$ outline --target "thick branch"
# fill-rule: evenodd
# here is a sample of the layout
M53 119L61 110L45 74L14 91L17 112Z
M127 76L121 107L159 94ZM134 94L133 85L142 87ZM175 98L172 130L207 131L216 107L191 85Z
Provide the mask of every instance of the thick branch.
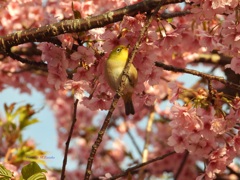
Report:
M163 5L182 2L185 0L164 0L166 1L158 0L145 0L145 1L132 5L112 11L107 12L97 16L94 16L83 19L65 20L60 22L45 26L17 32L8 35L4 37L0 37L0 53L7 52L10 47L28 42L38 42L47 40L50 37L56 36L61 34L68 33L79 32L101 27L116 22L121 21L125 15L131 16L135 16L136 14L141 13L148 12L155 8L161 1Z

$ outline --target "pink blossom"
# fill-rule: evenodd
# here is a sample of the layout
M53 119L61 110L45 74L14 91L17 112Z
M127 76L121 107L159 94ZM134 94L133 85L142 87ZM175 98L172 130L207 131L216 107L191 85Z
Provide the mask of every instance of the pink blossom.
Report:
M99 179L103 180L107 180L113 176L109 173L106 173L105 176L100 176Z
M233 58L232 59L230 66L230 67L235 73L240 74L240 58L235 57Z
M100 37L106 41L103 45L103 49L107 52L110 53L114 48L115 47L120 44L118 39L116 39L117 37L117 32L115 31L106 30L104 34L100 35L102 36Z
M110 105L110 101L106 101L105 99L101 98L101 95L98 96L100 97L94 97L91 99L86 98L88 97L84 97L82 100L82 104L89 108L90 110L95 111L100 109L103 110L109 109Z
M73 91L74 94L76 98L80 100L83 96L84 91L86 86L88 86L88 83L85 81L77 81L77 82L72 80L68 80L64 85L64 89L71 91Z
M180 133L178 132L173 132L171 136L168 139L168 145L173 146L175 151L178 153L180 153L184 152L185 148L186 150L185 143L185 136L180 135Z
M62 85L63 82L67 79L67 75L66 70L68 66L68 61L67 61L65 52L63 49L59 48L54 45L50 43L41 43L38 47L42 52L42 60L47 62L49 74L48 72L48 82L53 85L54 85L56 89L60 89Z
M216 173L219 173L223 171L223 169L224 171L227 165L228 165L227 160L228 156L227 154L227 150L226 148L222 148L220 149L219 149L211 153L210 157L210 161L206 168L206 174L209 178L213 178L212 179L216 177Z
M167 49L167 50L171 47L176 45L180 43L181 39L181 35L177 32L171 32L173 33L166 34L166 35L161 41L161 45Z
M96 59L94 55L94 51L91 49L83 46L79 46L78 49L78 51L73 53L71 56L71 59L77 61L78 59L79 63L81 61L85 62L89 64L93 63L95 59Z
M235 136L234 137L233 141L235 150L238 155L240 154L240 138L239 133Z
M145 123L150 111L155 110L155 121L149 141L149 157L154 158L174 150L179 153L148 166L149 178L159 177L167 170L175 175L183 158L182 152L186 150L190 153L181 172L179 179L194 179L199 175L195 167L197 161L204 161L206 167L204 173L197 178L213 179L217 173L222 173L239 153L240 98L221 95L214 91L214 95L210 103L207 90L198 91L199 88L207 89L204 82L197 83L192 87L194 96L183 105L178 105L175 101L182 98L180 95L184 85L177 78L183 74L163 70L154 66L154 61L160 61L175 66L184 68L190 63L197 64L200 55L214 51L234 57L228 66L239 75L240 26L236 8L239 4L239 0L192 0L183 6L176 4L170 4L162 7L158 14L165 12L174 13L189 10L192 14L159 21L156 17L151 23L134 59L133 63L138 70L139 80L133 95L133 99L136 115L127 117L124 115L122 99L120 100L113 116L113 120L108 128L110 133L106 133L95 157L93 168L94 178L104 174L106 179L119 172L118 166L125 166L125 160L130 160L126 154L131 154L135 157L135 150L127 149L125 140L127 130L133 130L136 140L145 138ZM100 28L85 31L77 36L73 33L63 34L57 37L61 42L61 46L50 43L31 43L12 48L31 48L37 46L43 54L29 56L24 54L20 56L38 62L44 62L48 68L46 72L32 68L28 65L0 55L0 90L10 87L17 88L22 92L31 93L33 87L44 94L47 103L55 114L58 137L58 146L63 149L66 141L71 123L74 99L73 93L79 100L76 117L77 121L74 128L69 154L80 166L85 166L97 132L103 121L106 112L99 114L100 110L108 110L112 101L114 93L106 83L103 74L105 61L113 48L118 44L130 45L129 54L136 43L147 16L145 13L134 16L124 16L123 20ZM0 3L0 35L4 36L9 33L41 26L65 20L73 19L73 9L81 13L81 18L91 17L129 4L133 4L141 0L114 1L110 0L103 1L95 0L76 1L72 2L65 0L59 2L55 0L46 1L43 6L41 1L21 0L11 0ZM68 171L66 175L69 179L84 179L84 172L81 167L76 170ZM77 37L85 43L76 50ZM223 67L216 62L209 62L208 67ZM3 153L8 149L4 142L0 151ZM55 173L50 173L50 178L58 177ZM213 81L213 89L220 86ZM123 123L119 123L123 118L127 120ZM113 137L120 140L116 142Z
M212 4L212 8L214 9L221 8L225 8L225 6L232 6L233 8L237 6L238 2L237 0L213 0Z
M188 131L199 130L203 128L203 123L199 116L197 116L196 111L196 109L189 107L181 107L179 104L175 103L173 107L171 109L172 114L174 119L171 123L170 121L170 127L171 125L174 129L176 127L180 128L180 127Z
M173 102L177 100L179 95L181 92L181 91L177 83L175 82L169 82L168 85L168 87L172 90L170 98L170 102Z
M62 41L62 46L63 48L67 48L71 50L73 45L74 40L72 36L69 34L64 34L57 37L61 40L59 41Z
M212 120L211 125L211 129L209 130L211 130L217 134L222 134L226 132L227 123L225 119L223 117L221 118L216 118Z
M20 16L21 11L20 13L20 7L19 3L15 2L10 2L12 3L9 3L8 7L7 7L9 11L10 16L17 17L19 14Z
M206 47L209 52L213 50L216 46L217 44L216 35L212 35L205 32L199 32L200 40L200 45L204 46L205 47Z

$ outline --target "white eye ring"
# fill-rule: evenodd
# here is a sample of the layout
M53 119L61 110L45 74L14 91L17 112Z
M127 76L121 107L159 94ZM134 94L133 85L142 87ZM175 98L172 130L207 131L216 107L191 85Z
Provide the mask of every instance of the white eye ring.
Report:
M116 51L116 52L120 52L121 50L121 48L117 48Z

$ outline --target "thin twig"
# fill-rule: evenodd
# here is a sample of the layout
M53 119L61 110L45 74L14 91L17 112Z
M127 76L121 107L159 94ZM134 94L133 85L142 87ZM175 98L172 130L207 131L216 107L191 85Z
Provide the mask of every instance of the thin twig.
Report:
M149 26L153 19L153 17L155 17L159 9L166 1L161 1L150 17L146 19L146 23L143 27L140 33L140 35L133 49L129 59L128 60L125 66L122 74L120 80L121 78L121 82L117 90L111 105L109 111L101 128L99 132L98 131L98 136L92 147L88 161L85 174L85 180L89 180L90 177L92 173L92 170L91 170L94 158L96 154L97 150L100 145L102 141L103 136L110 122L110 119L116 106L118 101L120 97L120 95L124 88L126 80L128 76L128 72L135 56L146 32Z
M177 180L179 177L181 173L186 162L188 155L189 157L189 152L187 151L185 151L184 156L180 164L177 172L175 176L175 180Z
M211 80L208 79L207 81L208 83L208 89L209 93L208 97L211 103L212 101L213 103L213 89Z
M137 151L140 156L142 156L142 155L141 151L134 138L132 134L129 129L129 127L127 127L127 133L129 137Z
M79 101L80 100L76 99L74 104L74 108L72 118L72 122L68 136L68 138L65 144L66 144L64 156L62 168L61 175L61 180L64 180L65 178L65 171L67 163L67 159L69 147L70 142L74 127L75 124L77 120L76 116L77 112L77 106Z
M47 68L47 64L46 64L42 62L37 62L33 60L31 61L25 58L23 58L20 56L16 54L12 53L7 53L8 56L14 59L18 60L18 61L23 63L26 64L33 66L37 66L43 68Z
M129 168L122 173L118 175L112 177L107 180L114 180L118 178L126 176L130 173L140 168L152 163L157 161L162 160L171 155L175 154L174 150L173 152L170 152L161 156L155 158L143 163L137 165L130 168Z
M145 142L143 151L142 156L142 161L143 163L147 161L148 157L148 149L151 133L153 123L154 119L154 111L151 111L150 115L149 116L146 129ZM142 168L141 169L139 173L139 178L137 179L144 179L144 167Z
M236 89L239 90L240 90L240 85L238 85L229 81L225 80L223 77L217 76L212 75L200 72L195 70L191 70L186 68L180 68L169 65L167 65L161 62L155 62L155 66L160 67L161 67L165 70L176 72L179 72L186 73L201 77L205 79L214 80L218 81L226 85Z

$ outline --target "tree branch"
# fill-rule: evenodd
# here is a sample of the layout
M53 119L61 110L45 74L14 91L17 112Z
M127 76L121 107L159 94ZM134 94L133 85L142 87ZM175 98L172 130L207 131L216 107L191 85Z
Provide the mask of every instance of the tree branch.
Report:
M15 46L17 47L13 47L11 48L11 52L14 54L20 55L31 56L36 56L34 55L40 56L42 54L41 50L37 49L37 47L35 46L27 47L23 47Z
M167 19L177 17L179 17L191 14L191 12L187 10L187 11L174 12L170 13L162 13L160 16L161 19Z
M136 142L131 132L130 131L128 126L126 124L127 128L127 133L129 137L137 151L140 156L142 156L142 155L141 151Z
M67 163L67 158L68 154L69 146L71 139L72 134L73 132L74 126L77 120L76 116L77 110L77 106L79 101L80 100L76 99L74 105L73 115L72 118L72 122L68 136L68 138L66 142L66 144L64 156L63 163L61 171L61 180L64 180L65 178L65 171Z
M117 179L121 177L127 176L129 173L134 171L142 167L157 161L162 160L171 155L175 154L174 150L173 152L170 152L161 156L155 158L143 163L137 165L130 168L129 168L122 173L113 177L112 177L107 180L113 180Z
M187 151L185 151L184 156L180 164L177 172L175 176L175 180L177 180L179 177L181 173L186 162L188 155L189 157L189 152Z
M165 70L176 72L179 72L186 73L201 77L205 79L211 80L215 80L220 82L230 87L234 88L238 90L240 90L240 85L238 85L229 81L225 80L223 77L217 76L212 75L200 72L195 70L191 70L186 68L180 68L169 65L167 65L161 62L155 62L155 66L160 67L161 67Z
M96 152L102 141L103 136L110 122L110 119L116 106L121 94L123 91L125 84L126 79L128 75L128 72L135 56L146 32L153 19L154 15L155 17L158 11L159 11L160 7L164 5L164 3L168 2L168 0L164 1L161 1L158 5L154 10L154 11L149 18L146 19L146 23L143 27L140 33L140 35L133 49L129 59L128 60L125 66L122 74L120 78L121 80L121 82L117 90L111 105L109 111L101 128L98 134L98 136L92 147L92 149L89 156L86 170L85 175L85 180L89 180L90 176L91 176L92 170L91 170L93 162Z
M18 61L23 63L26 64L33 66L36 66L44 68L46 71L47 66L48 65L42 62L37 62L33 60L32 61L25 58L23 58L20 56L16 54L12 53L8 53L6 54L10 56L8 57L10 57L17 60Z
M174 3L184 2L184 0L145 0L145 1L132 5L128 6L115 10L107 12L97 16L88 17L84 19L65 20L57 23L27 30L21 31L16 32L0 38L0 53L6 52L13 46L21 44L28 42L37 42L48 41L48 38L51 37L66 33L71 33L85 31L95 28L103 27L104 26L116 22L121 21L125 15L134 16L139 13L149 12L154 8L160 3L163 5Z

